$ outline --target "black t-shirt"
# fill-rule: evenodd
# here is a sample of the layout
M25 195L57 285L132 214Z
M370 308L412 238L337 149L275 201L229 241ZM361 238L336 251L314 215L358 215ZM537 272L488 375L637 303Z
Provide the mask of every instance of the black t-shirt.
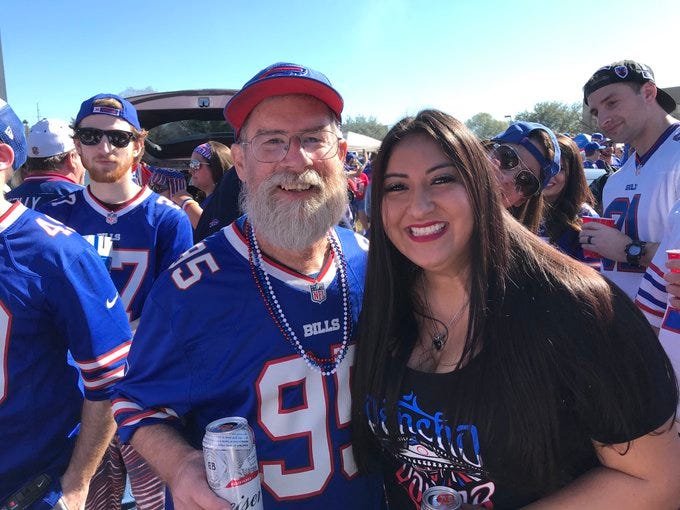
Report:
M401 386L397 417L398 430L388 432L388 416L381 399L368 398L367 409L370 427L382 447L386 493L391 509L419 509L422 493L433 485L446 485L458 491L469 504L480 504L491 501L495 510L520 508L545 495L525 492L499 482L493 474L511 463L521 470L521 452L510 444L510 452L499 442L513 424L504 410L506 402L502 396L487 398L480 407L479 395L471 381L477 381L485 367L494 366L493 352L483 351L460 370L440 374L426 373L407 368ZM630 331L627 335L614 325L610 331L611 335L594 346L577 340L565 347L579 350L586 357L603 359L602 370L608 373L621 357L634 353L642 366L653 367L654 377L650 380L631 373L626 380L605 376L602 380L611 388L594 391L577 380L567 384L557 383L557 387L564 387L564 394L607 395L619 402L627 424L631 424L630 437L621 437L619 416L603 416L596 398L580 400L580 405L558 396L561 466L566 484L597 465L598 461L592 443L593 439L607 444L622 443L635 439L656 429L670 417L674 410L663 350L649 345L650 336ZM448 423L444 406L453 396L464 409L476 409L477 415L463 423ZM628 385L637 385L649 401L644 409L632 409L626 398ZM493 421L489 437L484 437L479 424ZM616 301L627 299L617 291ZM624 303L621 312L633 304Z
M242 214L239 205L239 195L242 183L239 179L234 167L231 167L222 177L218 183L203 211L194 232L194 242L199 242L209 235L211 235L232 222Z

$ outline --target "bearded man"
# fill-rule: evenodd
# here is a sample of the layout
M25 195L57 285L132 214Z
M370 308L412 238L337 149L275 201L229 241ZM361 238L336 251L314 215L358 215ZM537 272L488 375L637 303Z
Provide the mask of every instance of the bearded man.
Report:
M127 100L112 94L99 94L83 102L76 118L74 128L75 147L90 177L90 183L87 187L41 207L40 211L66 224L91 242L104 260L124 306L134 332L145 301L155 279L193 244L193 234L190 222L182 210L168 199L136 184L132 177L132 168L143 153L146 134L140 126L136 110ZM96 479L108 481L103 488L91 488L88 508L109 510L120 507L127 470L138 508L145 510L163 508L164 488L162 483L130 446L120 447L115 438L102 466L109 473Z
M381 508L384 498L379 480L358 476L350 442L350 376L354 352L353 333L361 304L367 245L350 230L335 227L348 204L343 166L347 145L338 126L344 101L323 74L297 64L277 63L259 72L226 105L225 116L235 129L237 142L231 147L236 169L244 184L241 199L245 215L193 247L157 281L147 302L129 359L129 370L113 401L120 437L134 445L168 483L176 508L250 508L260 500L268 510L281 508L312 509ZM209 422L231 416L245 417L253 429L261 478L261 493L245 494L243 500L226 501L213 494L207 482L201 440Z

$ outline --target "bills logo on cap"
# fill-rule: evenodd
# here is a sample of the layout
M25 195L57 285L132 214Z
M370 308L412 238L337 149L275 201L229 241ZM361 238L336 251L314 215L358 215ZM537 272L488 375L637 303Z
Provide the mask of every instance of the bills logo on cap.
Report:
M92 113L94 114L96 113L109 115L114 116L121 116L123 111L112 107L102 106L94 106L92 109Z
M621 66L617 66L613 69L615 73L619 78L624 79L628 76L629 71L627 67L622 65Z
M308 70L304 67L291 65L283 65L281 66L274 67L261 74L258 78L259 79L278 76L289 76L293 75L302 76L308 74Z

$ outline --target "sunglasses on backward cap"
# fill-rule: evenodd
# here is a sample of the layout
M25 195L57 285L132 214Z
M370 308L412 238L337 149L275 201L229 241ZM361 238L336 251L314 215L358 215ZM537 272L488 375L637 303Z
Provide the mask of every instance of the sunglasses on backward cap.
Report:
M541 190L541 185L539 179L525 166L516 150L511 146L503 144L494 144L489 147L489 156L496 164L501 171L505 173L515 173L514 178L515 189L521 194L526 197L534 196L539 194Z
M74 138L78 139L83 145L92 146L98 145L105 134L110 143L117 148L123 148L128 146L131 140L135 139L136 135L132 132L120 130L102 130L94 128L76 128L74 135Z

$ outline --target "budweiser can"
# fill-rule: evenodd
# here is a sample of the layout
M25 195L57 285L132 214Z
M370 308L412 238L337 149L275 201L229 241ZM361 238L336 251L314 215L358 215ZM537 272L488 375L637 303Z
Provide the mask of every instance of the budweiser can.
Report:
M212 422L207 425L202 444L208 484L217 495L231 503L233 510L263 510L260 479L253 432L245 418L239 417L227 417Z
M421 504L421 510L456 510L461 508L463 502L460 494L451 488L443 486L432 486L423 493Z

